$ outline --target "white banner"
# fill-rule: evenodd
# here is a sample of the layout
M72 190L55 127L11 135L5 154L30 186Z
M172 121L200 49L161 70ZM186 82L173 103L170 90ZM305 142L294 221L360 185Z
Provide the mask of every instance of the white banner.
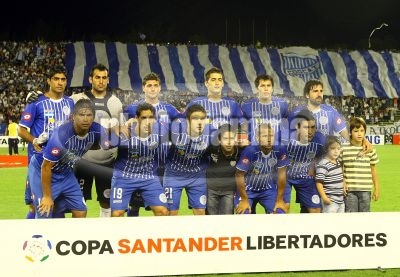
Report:
M253 272L297 271L382 268L400 268L400 259L396 254L400 248L400 213L394 212L380 213L305 214L271 215L260 214L252 215L154 217L124 218L51 219L47 220L0 220L0 229L3 230L0 241L1 276L140 276Z
M0 147L4 148L8 148L8 136L0 136ZM21 142L22 140L23 139L19 138L19 142L18 146L21 147L23 146Z
M368 141L373 145L385 145L385 136L383 135L367 135L365 136Z

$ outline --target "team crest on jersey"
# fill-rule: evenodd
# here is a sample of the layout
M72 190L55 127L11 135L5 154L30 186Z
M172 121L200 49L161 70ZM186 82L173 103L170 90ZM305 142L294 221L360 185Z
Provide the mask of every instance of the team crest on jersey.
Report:
M230 163L231 167L235 167L237 162L234 160L232 161L230 161Z
M202 151L200 150L205 150L207 148L207 144L205 142L201 141L199 142L195 145L194 144L194 149L198 150Z
M185 154L185 147L181 146L178 146L177 144L177 149L178 149L177 153L182 156L186 155Z
M255 118L260 118L261 116L261 111L253 111L252 113L252 117Z
M66 106L64 106L62 110L64 111L62 112L66 115L69 115L71 112L70 107Z
M277 160L274 158L272 158L268 160L268 166L272 167L276 165L277 164Z
M131 149L129 152L130 157L133 159L137 159L139 156L139 149Z
M311 151L307 153L306 156L307 159L314 159L314 158L316 154L316 153Z
M211 154L212 161L215 163L219 162L218 161L218 155L216 154Z
M221 125L229 123L228 121L222 118L218 119L214 119L212 123L212 126L216 129L218 129Z
M54 147L51 151L51 153L53 156L57 156L61 153L60 149L59 149L55 147L55 149Z
M151 150L153 150L157 148L158 146L158 142L154 141L150 143L149 148Z
M278 107L272 107L271 112L273 115L278 115L280 111Z
M339 125L342 123L341 117L340 119L339 117L336 121L336 124Z
M54 110L49 109L45 109L44 112L44 116L47 117L54 117Z
M319 119L319 123L322 125L326 125L328 122L328 117L324 116L321 116Z
M260 170L262 169L263 165L261 162L257 162L253 163L253 168L252 173L256 175L260 174Z
M167 117L168 114L166 113L168 112L162 109L160 109L161 110L158 110L157 114L159 115L157 116L161 118L162 117Z
M31 114L27 113L24 113L23 118L24 120L29 121L31 120Z
M229 116L231 112L229 107L223 107L221 111L224 116Z
M245 157L245 158L242 159L242 163L246 165L249 164L249 159Z

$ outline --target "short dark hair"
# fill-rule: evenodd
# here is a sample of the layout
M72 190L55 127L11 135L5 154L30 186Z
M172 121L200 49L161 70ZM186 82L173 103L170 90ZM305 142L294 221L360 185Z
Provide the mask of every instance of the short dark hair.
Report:
M67 72L66 68L62 65L56 65L48 69L46 75L48 79L51 79L54 75L59 74L64 74L67 78Z
M352 118L351 118L349 123L350 135L351 137L351 131L356 128L360 128L362 126L366 132L367 128L367 126L365 120L363 118L359 117L354 117Z
M92 112L94 116L95 114L95 109L92 101L88 99L83 98L79 100L74 104L73 114L77 114L78 113L80 109L85 109L83 108L90 109Z
M138 117L140 117L140 116L143 111L150 110L154 116L155 114L155 110L154 106L148 103L144 102L140 104L139 104L136 109L136 114L134 114Z
M195 112L200 112L198 111L205 113L203 114L207 114L205 108L199 104L194 104L190 106L186 109L186 119L188 119L189 120L191 115Z
M304 109L300 111L300 112L296 114L294 118L295 126L300 127L301 122L306 121L315 121L315 118L313 114L310 110L306 109Z
M261 75L260 75L256 77L255 82L255 87L258 88L260 81L263 80L265 81L270 80L272 85L273 86L274 86L274 82L272 76L265 74Z
M307 81L304 87L304 89L303 93L305 97L308 95L309 95L310 90L314 87L318 85L321 85L323 88L323 83L321 81L317 80L311 80Z
M219 141L221 139L221 135L226 132L231 132L235 133L237 132L237 128L233 127L231 124L225 123L226 124L222 124L218 129L218 137Z
M107 67L104 65L100 63L99 63L95 65L91 68L91 70L89 76L92 77L93 77L94 72L95 70L102 71L107 71L107 72L109 71Z
M144 77L142 81L142 85L145 86L148 81L153 80L158 82L161 83L161 79L160 79L159 75L153 72L150 73L145 76Z
M221 74L224 79L224 75L221 69L214 67L210 68L205 74L205 81L209 81L207 80L209 79L211 74L216 73Z

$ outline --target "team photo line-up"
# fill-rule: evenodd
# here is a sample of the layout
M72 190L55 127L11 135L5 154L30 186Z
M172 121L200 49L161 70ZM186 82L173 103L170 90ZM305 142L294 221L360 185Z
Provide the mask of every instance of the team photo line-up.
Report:
M70 96L65 95L68 75L64 66L55 66L47 71L47 91L28 93L27 104L19 122L18 135L28 143L28 172L26 180L25 201L28 207L27 218L59 218L70 212L73 217L81 218L87 215L86 201L92 199L92 184L94 183L102 217L138 216L141 206L157 215L178 215L182 193L185 189L189 207L195 215L243 214L255 212L258 203L269 213L289 213L292 189L296 190L296 200L304 213L337 212L370 212L370 201L379 199L379 184L376 167L379 160L375 149L365 138L367 126L364 119L353 116L347 123L335 108L323 103L323 83L318 80L309 80L304 87L305 104L289 110L287 101L273 95L274 81L270 75L260 75L255 80L256 93L254 97L240 104L231 98L221 96L225 78L221 69L212 67L205 74L206 95L191 100L182 113L171 104L159 100L161 81L157 73L150 73L141 80L144 99L126 106L108 90L109 74L107 66L98 63L92 67L89 77L90 90Z

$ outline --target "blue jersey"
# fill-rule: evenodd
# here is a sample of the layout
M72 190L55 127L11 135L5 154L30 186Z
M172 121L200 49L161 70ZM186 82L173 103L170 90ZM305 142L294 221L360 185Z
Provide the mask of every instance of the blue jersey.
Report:
M172 105L168 103L162 102L160 102L154 105L153 105L156 111L155 116L155 117L158 122L169 123L178 118L182 117L182 114ZM146 102L143 100L130 105L129 105L124 109L124 113L127 117L128 119L130 118L134 118L136 115L136 110L138 106L139 105Z
M257 98L250 99L245 102L241 106L244 118L245 118L249 121L248 123L250 134L250 138L254 139L256 136L255 132L256 126L262 123L269 123L274 130L276 135L276 139L279 139L280 130L283 128L287 128L288 108L287 102L283 99L272 96L272 103L266 104L260 103L259 99Z
M174 122L171 129L171 140L172 142L167 161L166 167L169 172L184 173L192 173L204 171L208 164L208 159L207 150L211 142L211 136L207 132L197 137L191 137L187 132L187 120L183 120L179 122ZM209 129L206 126L205 130Z
M65 172L67 174L72 173L72 168L75 163L81 157L94 145L102 145L102 138L106 137L106 131L100 124L93 122L87 134L83 137L76 134L73 126L73 122L68 122L55 129L47 144L43 150L43 155L39 154L35 154L35 157L39 164L41 164L43 159L56 163L52 167L52 172L61 173ZM104 141L102 147L106 149L106 141Z
M187 107L189 107L194 104L198 104L204 107L206 111L207 122L212 128L214 130L218 129L222 124L230 123L234 126L238 126L239 120L243 118L243 115L239 104L234 100L230 98L225 98L225 97L220 100L211 100L206 97L199 97L190 101Z
M314 179L314 176L310 176L309 173L311 166L314 166L314 161L322 154L323 148L325 144L326 139L324 135L320 132L316 132L313 138L309 143L305 144L300 143L296 138L296 132L292 132L287 147L287 153L290 164L287 170L287 176L288 180L307 179Z
M245 172L245 177L246 191L264 191L270 189L277 189L277 178L278 168L284 167L288 166L289 161L288 161L285 147L279 146L274 146L270 153L266 154L263 153L258 145L249 145L243 151L236 167L237 169Z
M135 123L132 127L130 138L122 138L118 147L118 151L113 174L114 177L136 178L147 179L152 179L157 176L156 172L160 162L165 162L158 157L166 157L165 151L166 153L168 150L168 144L165 143L165 133L154 132L145 138L141 138L134 133ZM153 130L158 130L158 124L153 124Z
M35 137L38 137L41 133L45 132L50 138L55 128L70 120L74 104L73 100L66 96L64 96L58 100L54 100L47 97L43 95L41 95L38 100L34 102L27 105L21 117L19 125L30 129L30 134ZM28 159L35 153L33 146L30 142L28 145Z
M182 113L180 113L173 105L164 102L160 102L152 106L155 108L155 118L158 123L159 130L155 130L160 134L169 134L169 128L171 123L175 120L182 117ZM124 109L124 113L127 118L134 118L136 115L136 110L139 105L146 102L143 100L136 103L129 105ZM163 168L169 146L167 142L164 142L162 146L163 150L161 155L158 156L158 164L159 168Z
M338 111L331 106L325 104L321 104L319 111L312 111L316 121L316 129L320 132L325 135L335 135L335 132L339 133L347 128L346 123L342 116L338 112ZM305 106L300 106L295 108L294 108L292 112L289 117L289 122L292 122L296 115L298 113L302 110L308 108ZM295 126L292 126L293 122L290 127L292 130L295 129Z

